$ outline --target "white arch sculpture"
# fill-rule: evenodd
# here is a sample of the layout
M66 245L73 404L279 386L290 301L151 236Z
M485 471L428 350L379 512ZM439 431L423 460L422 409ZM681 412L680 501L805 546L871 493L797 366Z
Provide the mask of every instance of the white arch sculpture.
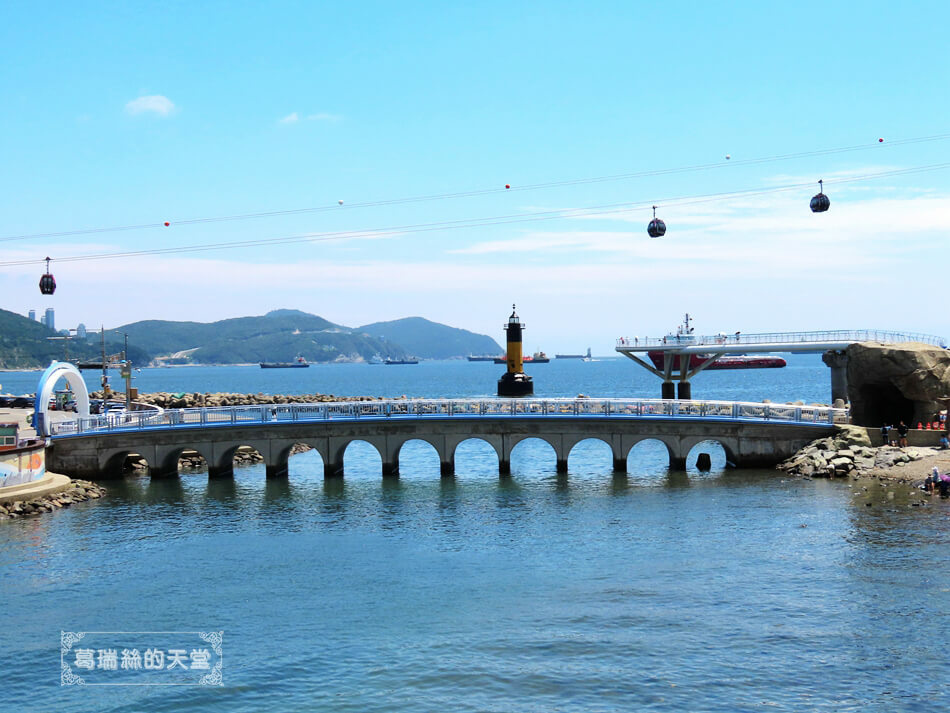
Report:
M33 426L38 436L43 437L50 435L48 427L49 417L49 401L58 380L65 378L76 399L78 417L86 417L90 416L88 390L80 372L72 363L53 361L41 376L37 387L34 408Z

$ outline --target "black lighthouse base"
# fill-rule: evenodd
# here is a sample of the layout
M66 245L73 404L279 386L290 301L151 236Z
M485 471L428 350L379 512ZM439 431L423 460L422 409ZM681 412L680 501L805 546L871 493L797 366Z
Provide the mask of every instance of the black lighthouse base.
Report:
M498 396L503 397L517 397L533 395L533 382L531 377L523 373L513 373L507 372L498 380Z

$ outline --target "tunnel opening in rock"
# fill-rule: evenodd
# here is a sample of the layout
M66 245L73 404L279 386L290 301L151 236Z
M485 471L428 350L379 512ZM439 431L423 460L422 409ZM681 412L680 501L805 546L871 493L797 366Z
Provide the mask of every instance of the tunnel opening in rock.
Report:
M863 405L860 413L853 414L856 421L868 426L880 426L884 424L897 425L902 419L906 424L911 425L914 415L914 402L904 396L895 385L887 383L862 385L860 391L861 401Z

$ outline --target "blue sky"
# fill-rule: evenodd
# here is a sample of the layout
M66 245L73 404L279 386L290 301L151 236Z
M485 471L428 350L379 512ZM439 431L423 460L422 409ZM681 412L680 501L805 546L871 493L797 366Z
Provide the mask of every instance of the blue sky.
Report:
M139 224L147 229L0 241L0 263L16 261L437 223L427 232L397 231L358 238L56 264L57 293L46 299L36 288L41 266L0 265L3 309L56 309L58 326L120 324L141 319L211 320L287 307L303 309L348 326L415 315L490 334L498 339L512 301L519 303L529 349L611 351L615 337L666 333L689 310L702 332L877 327L950 335L941 297L945 239L950 227L950 169L847 182L851 178L950 161L950 139L901 144L906 139L950 133L945 32L950 16L947 3L471 3L99 3L93 10L55 3L6 5L0 36L1 237ZM816 217L806 207L817 186L687 205L669 199L808 183L824 178L833 208ZM622 211L450 229L444 223L620 204L631 206ZM708 169L582 184L577 179L652 171L713 163ZM182 220L301 208L312 212L184 225ZM663 240L650 240L644 231L655 201L670 230ZM481 195L369 207L363 203L484 190ZM849 146L862 150L804 157L805 152ZM749 158L797 155L795 159L754 163ZM526 191L525 185L569 183Z

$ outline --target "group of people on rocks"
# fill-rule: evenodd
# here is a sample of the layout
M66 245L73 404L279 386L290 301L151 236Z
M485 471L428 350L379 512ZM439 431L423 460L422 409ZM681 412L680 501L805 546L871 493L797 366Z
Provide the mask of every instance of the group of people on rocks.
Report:
M902 419L896 428L898 435L898 439L891 441L890 432L894 427L887 424L882 425L881 432L884 446L898 446L902 448L907 447L907 436L909 429Z
M950 497L950 474L943 474L939 473L938 468L934 466L930 475L924 481L924 489L927 493L932 495L937 493L944 498Z

